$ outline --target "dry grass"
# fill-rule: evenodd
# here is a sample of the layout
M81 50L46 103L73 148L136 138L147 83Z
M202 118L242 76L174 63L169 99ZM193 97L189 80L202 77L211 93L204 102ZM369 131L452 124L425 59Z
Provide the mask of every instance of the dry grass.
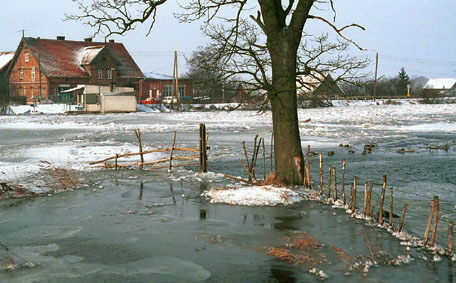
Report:
M306 232L302 231L298 231L291 237L286 237L282 239L283 243L281 246L268 248L267 254L275 257L281 260L294 263L294 264L311 263L323 263L327 261L321 252L322 244L315 239L312 235Z
M66 166L60 165L56 165L46 161L41 162L48 165L44 168L43 168L46 173L45 181L46 185L50 188L55 192L76 188L81 182L75 170L71 168L71 164L67 164Z

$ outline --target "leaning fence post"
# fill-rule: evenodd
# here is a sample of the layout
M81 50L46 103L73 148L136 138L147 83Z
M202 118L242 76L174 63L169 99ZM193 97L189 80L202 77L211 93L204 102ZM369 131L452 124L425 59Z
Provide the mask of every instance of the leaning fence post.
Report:
M118 154L116 154L115 157L115 170L118 170Z
M207 171L207 146L206 131L205 124L200 124L199 132L199 136L200 156L200 173L208 172Z
M434 200L431 201L431 205L430 212L428 218L423 241L423 246L425 247L427 244L428 240L428 236L430 225L431 225L432 217L434 209Z
M403 208L401 217L400 222L398 229L398 232L401 232L403 225L406 211L408 207L408 205L409 204L405 203Z
M453 248L453 229L454 223L453 221L449 221L448 228L448 255L451 256Z
M436 234L437 230L438 221L439 211L439 200L438 196L434 196L434 205L435 209L434 218L434 224L431 238L430 243L431 248L434 244Z
M379 221L380 225L383 225L383 207L385 194L387 178L385 174L383 177L383 179L382 190L380 198L379 213Z

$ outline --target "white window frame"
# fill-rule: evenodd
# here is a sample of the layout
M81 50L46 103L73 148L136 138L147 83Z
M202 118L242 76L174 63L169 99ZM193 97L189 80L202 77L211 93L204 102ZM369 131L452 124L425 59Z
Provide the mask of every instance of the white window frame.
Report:
M29 53L27 52L25 52L25 62L29 62Z
M107 79L110 80L112 79L112 70L108 68L107 71Z
M19 70L19 79L22 80L23 80L23 70L22 66Z
M36 75L35 66L32 66L31 71L31 79L34 81L36 77Z
M98 80L102 80L103 78L102 69L97 69L97 78Z

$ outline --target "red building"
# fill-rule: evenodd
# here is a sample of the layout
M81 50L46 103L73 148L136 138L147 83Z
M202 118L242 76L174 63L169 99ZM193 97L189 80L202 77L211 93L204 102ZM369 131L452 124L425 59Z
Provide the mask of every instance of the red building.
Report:
M75 87L79 84L86 84L106 86L111 85L134 87L138 98L142 92L142 81L144 76L139 68L122 43L115 43L112 39L108 42L92 42L91 37L81 41L75 41L65 40L65 37L59 36L54 40L26 37L22 38L8 70L10 96L25 96L27 102L31 102L36 98L40 100L51 100L55 102L73 102L77 99L70 94L63 94L62 91Z
M176 97L176 91L173 91L173 77L154 73L145 73L145 79L143 85L142 100L146 99L150 97L157 99L159 101L163 101L165 97L173 96ZM183 78L179 78L178 80L179 98L181 103L193 103L193 81L189 79Z

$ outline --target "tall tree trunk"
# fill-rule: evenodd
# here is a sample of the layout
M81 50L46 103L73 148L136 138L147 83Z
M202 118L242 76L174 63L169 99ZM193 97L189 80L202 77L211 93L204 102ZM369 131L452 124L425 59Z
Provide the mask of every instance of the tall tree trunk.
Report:
M279 33L279 36L272 38L268 38L268 47L270 52L272 64L272 77L274 92L270 97L272 108L272 117L274 136L274 147L276 175L283 178L286 184L302 184L304 168L304 163L298 124L296 86L296 69L297 47L292 37L292 34L285 30Z

